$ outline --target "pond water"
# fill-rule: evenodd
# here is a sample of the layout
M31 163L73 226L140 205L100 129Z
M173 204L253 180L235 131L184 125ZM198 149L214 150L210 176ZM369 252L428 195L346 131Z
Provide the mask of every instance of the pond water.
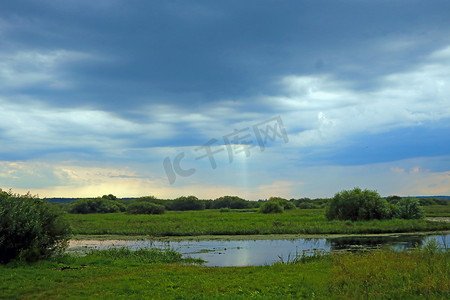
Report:
M126 247L133 250L145 248L155 248L164 249L171 248L179 252L185 257L200 258L206 261L204 265L221 267L234 266L249 266L268 265L282 260L286 261L295 257L296 253L309 255L315 251L347 251L388 247L400 251L412 249L417 246L421 247L429 241L435 239L441 247L448 247L450 243L450 233L445 234L421 235L413 235L407 234L375 236L358 236L315 238L278 239L234 240L185 240L163 241L145 239L137 240L71 240L67 251L72 252L85 251L91 249L105 249L113 247Z

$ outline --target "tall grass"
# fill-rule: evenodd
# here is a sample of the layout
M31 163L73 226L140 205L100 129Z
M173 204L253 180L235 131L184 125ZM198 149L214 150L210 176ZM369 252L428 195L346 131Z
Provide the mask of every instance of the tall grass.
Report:
M143 263L169 263L180 262L183 260L181 254L172 249L167 249L163 251L156 249L141 249L133 251L127 248L111 248L104 250L92 250L86 255L91 259L101 258L106 259L117 260L121 260L125 259Z
M212 235L244 235L267 234L331 234L336 233L345 234L386 233L425 231L450 230L450 223L438 222L423 220L403 220L399 219L385 220L359 221L355 222L349 221L329 221L325 218L323 209L315 209L303 210L297 209L278 214L262 214L255 212L242 212L233 210L227 213L222 213L218 210L174 212L170 211L163 215L128 215L123 213L105 214L91 214L87 215L69 214L68 218L75 234L98 235L112 234L125 235L179 236Z
M435 298L450 299L450 252L446 249L439 249L436 242L431 242L423 248L408 252L382 251L373 251L366 253L347 253L343 255L333 255L331 290L334 296L351 299L392 299L415 298L419 299L426 298Z
M450 217L450 205L431 205L429 206L424 206L422 207L424 210L427 217Z

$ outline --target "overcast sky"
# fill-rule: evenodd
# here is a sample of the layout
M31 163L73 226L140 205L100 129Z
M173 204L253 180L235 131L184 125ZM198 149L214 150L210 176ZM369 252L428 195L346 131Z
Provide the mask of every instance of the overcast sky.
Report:
M158 1L2 0L0 6L0 187L22 193L29 191L42 197L93 197L111 193L121 197L152 195L163 198L191 195L207 199L227 195L237 195L252 201L278 195L285 198L326 197L357 186L376 190L382 195L450 195L450 1Z

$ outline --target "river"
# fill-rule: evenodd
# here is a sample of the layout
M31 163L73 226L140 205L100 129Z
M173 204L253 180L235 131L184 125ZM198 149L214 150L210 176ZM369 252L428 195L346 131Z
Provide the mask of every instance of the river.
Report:
M206 239L172 240L161 240L143 239L131 240L111 239L107 240L93 239L71 240L67 252L80 252L92 249L105 249L113 247L126 247L133 250L144 248L153 248L164 249L171 248L179 252L185 257L200 258L206 261L204 265L220 267L237 266L250 266L269 265L281 260L287 261L299 254L309 255L315 252L325 252L367 250L378 248L390 248L400 251L408 250L425 245L430 240L435 239L441 247L450 247L450 234L446 232L441 234L401 234L379 235L352 236L301 238L285 238L279 239L259 237L255 239L229 238L220 239L215 238L210 240Z

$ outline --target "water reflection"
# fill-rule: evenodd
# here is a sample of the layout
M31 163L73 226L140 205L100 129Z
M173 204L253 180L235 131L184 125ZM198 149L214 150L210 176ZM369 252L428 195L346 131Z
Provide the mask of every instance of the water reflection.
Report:
M443 235L403 235L346 237L332 238L312 238L273 240L229 240L165 241L143 240L71 240L68 251L81 251L89 249L105 249L113 247L127 247L133 250L145 248L156 248L163 249L172 248L181 253L186 257L200 258L206 261L205 266L244 266L273 264L281 259L286 260L293 257L297 253L303 253L307 254L314 250L329 251L358 250L380 248L391 248L401 251L421 247L431 239L435 239L441 247L448 247L450 243L450 234Z
M411 249L417 247L421 247L424 243L426 237L422 236L414 236L391 236L369 237L347 237L331 239L328 239L327 242L331 251L347 250L370 249L389 247L393 248L397 250L404 250Z

